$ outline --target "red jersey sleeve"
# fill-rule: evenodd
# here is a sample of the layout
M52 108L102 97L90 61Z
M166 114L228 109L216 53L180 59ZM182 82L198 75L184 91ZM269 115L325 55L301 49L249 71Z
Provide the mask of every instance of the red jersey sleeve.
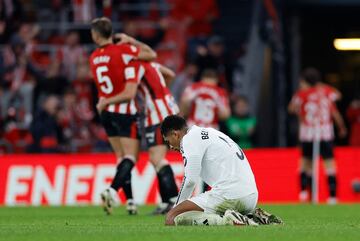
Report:
M291 100L291 104L293 104L296 108L300 108L302 103L303 103L304 99L301 91L297 91L294 95Z
M230 105L227 91L225 90L223 90L221 94L222 103L223 103L225 107L229 108Z
M126 66L128 64L129 64L131 60L135 59L138 57L140 50L139 48L133 45L127 44L119 44L121 45L117 45L119 50L121 54L121 57Z
M125 67L124 72L124 77L126 82L131 82L135 83L140 84L141 81L145 74L145 68L141 63L141 62L135 60L133 61L132 61Z
M340 99L340 97L339 92L335 89L331 87L330 87L328 88L327 89L327 95L329 99L333 102L334 102Z
M184 91L182 95L182 98L185 99L190 100L194 99L195 96L194 95L193 85L189 85L191 86L187 86Z

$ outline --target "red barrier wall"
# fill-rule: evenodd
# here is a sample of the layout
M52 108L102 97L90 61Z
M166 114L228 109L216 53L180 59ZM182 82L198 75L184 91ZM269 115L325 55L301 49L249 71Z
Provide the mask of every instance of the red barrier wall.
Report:
M108 186L115 170L115 157L111 154L61 154L57 155L10 155L0 156L0 205L63 205L100 204L99 193ZM255 175L259 191L259 202L297 202L299 189L298 164L300 153L297 149L256 149L245 151ZM360 148L336 148L335 153L338 172L338 196L340 202L360 202L360 195L353 192L350 184L355 178L360 179ZM148 162L148 153L141 153L139 162L133 172L133 188L135 200L139 203L155 203L159 201L156 176L152 166ZM182 178L183 165L180 154L170 152L167 157L171 161L179 186ZM320 201L325 201L328 194L326 180L323 169L321 164L320 173ZM120 200L124 201L123 196L120 192Z

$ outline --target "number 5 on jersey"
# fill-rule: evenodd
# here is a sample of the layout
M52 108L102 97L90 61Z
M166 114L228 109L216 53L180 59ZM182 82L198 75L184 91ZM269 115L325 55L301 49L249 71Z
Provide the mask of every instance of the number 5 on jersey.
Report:
M106 94L108 94L112 93L113 89L113 85L109 76L106 75L105 72L108 72L108 67L106 66L100 66L96 68L97 81L99 82L101 91Z

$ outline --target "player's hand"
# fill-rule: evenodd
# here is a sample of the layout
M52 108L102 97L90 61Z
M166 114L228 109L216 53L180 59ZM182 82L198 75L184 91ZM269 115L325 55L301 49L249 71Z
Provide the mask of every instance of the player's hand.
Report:
M340 138L345 138L347 135L347 129L345 126L341 128L339 128L338 134Z
M106 98L102 97L101 97L98 102L96 106L98 113L101 114L101 112L105 109L107 105L106 100Z
M114 39L119 40L117 43L118 44L122 44L131 43L132 41L132 37L131 37L124 33L117 33L113 35Z

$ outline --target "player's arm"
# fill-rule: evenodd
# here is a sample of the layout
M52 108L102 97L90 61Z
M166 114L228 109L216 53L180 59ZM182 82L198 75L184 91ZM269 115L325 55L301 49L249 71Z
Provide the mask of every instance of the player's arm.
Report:
M143 60L146 61L152 61L156 59L157 55L155 51L145 43L141 42L130 36L123 33L119 33L114 35L115 38L120 39L120 40L119 44L123 44L127 43L135 46L139 48L139 53L137 57L137 59Z
M226 96L228 95L222 95L217 101L217 107L218 117L220 121L223 121L229 118L231 114L231 110L230 107L229 102Z
M127 82L123 91L120 93L112 97L108 98L107 98L104 100L106 105L115 104L121 103L128 102L135 98L137 90L138 84L134 82Z
M230 107L224 105L223 108L219 108L218 110L218 114L219 120L223 121L228 119L229 118L231 114Z
M177 205L191 197L195 187L200 175L201 168L201 164L202 156L194 154L186 155L186 152L184 155L185 168L184 166L184 176L180 190L175 205Z
M192 101L188 96L185 96L185 94L183 94L180 101L179 108L180 110L179 115L185 118L190 114L190 110Z
M165 79L166 85L169 86L174 79L176 75L175 76L175 72L171 70L172 69L166 67L162 65L159 65L159 69L161 73Z
M288 106L288 112L291 114L298 114L299 112L299 102L300 100L298 96L296 95L294 95L291 100Z
M100 98L98 103L96 107L97 107L98 112L100 113L104 110L106 106L113 104L116 104L128 102L135 98L137 92L138 84L139 80L137 79L142 77L136 75L134 66L129 66L125 69L124 73L126 81L125 85L124 90L117 94L117 95L107 98Z
M180 111L179 115L185 118L190 114L191 105L194 100L194 95L192 94L192 90L191 85L184 90L184 92L181 97L179 105Z
M344 121L340 113L337 108L334 108L331 113L335 123L338 129L339 135L339 137L343 138L346 137L347 133L347 129L345 125Z

